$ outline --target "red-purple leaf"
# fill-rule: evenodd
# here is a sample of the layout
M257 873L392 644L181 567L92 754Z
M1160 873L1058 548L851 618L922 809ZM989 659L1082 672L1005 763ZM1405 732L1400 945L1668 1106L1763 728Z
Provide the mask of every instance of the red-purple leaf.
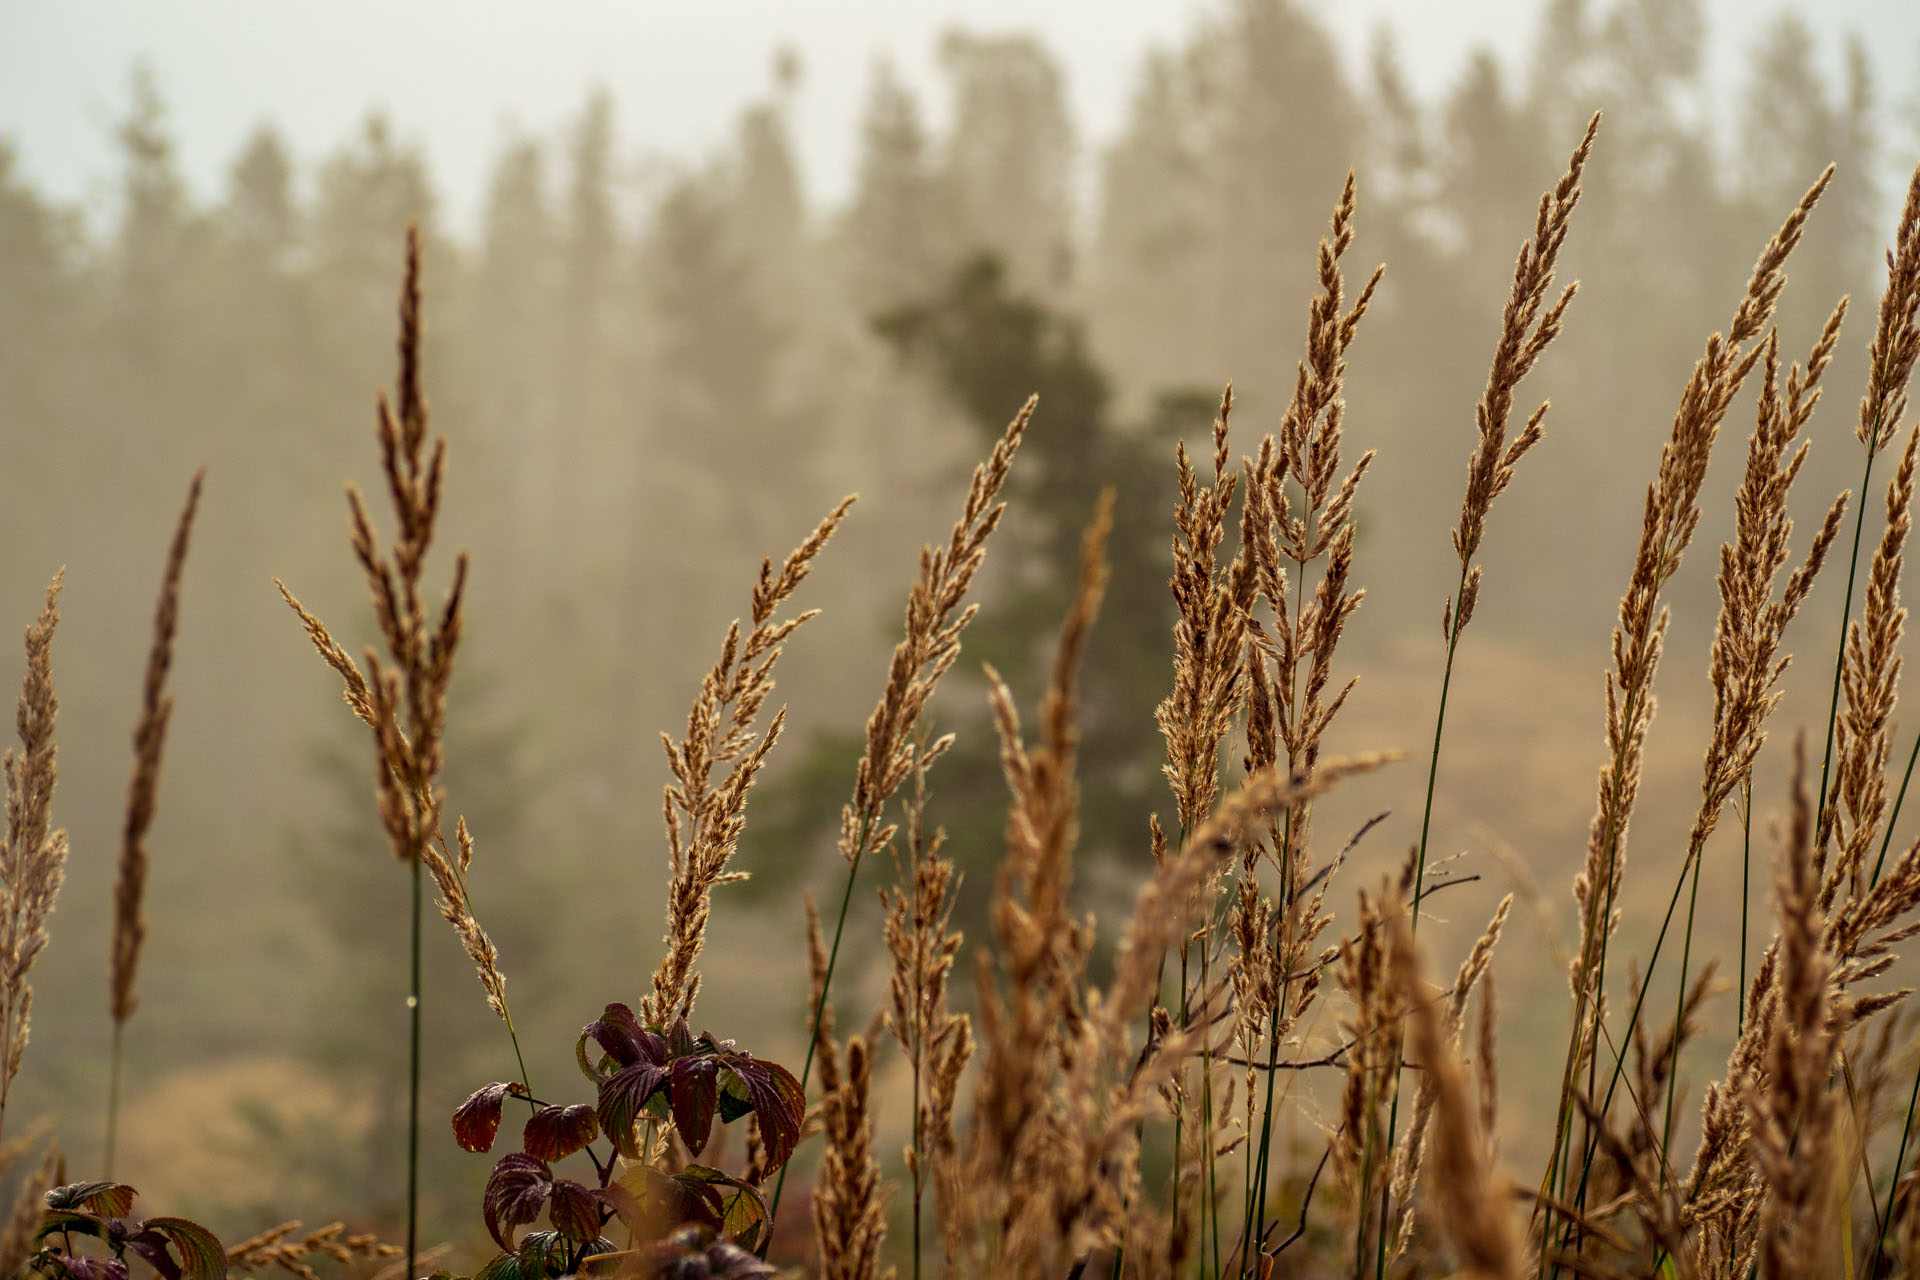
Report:
M89 1181L57 1187L47 1192L45 1198L48 1208L58 1210L86 1210L108 1218L124 1217L129 1213L136 1194L135 1189L127 1184L110 1181Z
M528 1119L523 1129L523 1150L527 1154L544 1161L557 1161L580 1150L600 1134L595 1108L585 1103L563 1106L554 1105L543 1107Z
M504 1100L509 1094L524 1097L527 1093L526 1087L518 1082L495 1082L475 1091L452 1115L452 1128L458 1144L465 1150L475 1153L485 1153L491 1150L499 1128Z
M118 1258L52 1253L50 1259L69 1280L129 1280L129 1270L125 1262Z
M162 1233L170 1242L180 1258L182 1280L225 1280L227 1269L225 1248L209 1229L191 1220L175 1217L157 1217L145 1220L143 1235L152 1232Z
M601 1202L583 1185L574 1181L562 1179L552 1183L548 1217L556 1231L575 1244L589 1243L598 1237L602 1223Z
M587 1039L594 1040L616 1067L628 1066L642 1059L640 1037L646 1034L630 1008L622 1003L607 1004L601 1018L583 1028L576 1051L583 1068L591 1078L600 1079L599 1072L593 1069L587 1057L584 1046Z
M601 1129L620 1153L631 1159L642 1159L636 1134L637 1119L651 1097L664 1086L668 1072L661 1066L640 1062L622 1068L601 1084L598 1101L598 1116Z
M797 1080L783 1067L776 1063L752 1058L744 1053L731 1056L726 1065L745 1084L766 1147L767 1169L776 1169L785 1163L798 1143L805 1106L804 1094Z
M163 1280L181 1280L182 1271L169 1252L169 1238L156 1230L146 1229L125 1238L125 1245L145 1260Z
M674 1060L671 1065L669 1100L675 1125L691 1153L699 1155L709 1138L718 1096L717 1064L713 1058L705 1056L686 1056Z
M483 1214L490 1233L505 1251L513 1252L512 1233L514 1228L535 1220L549 1197L552 1186L551 1170L542 1162L520 1152L502 1157L496 1164L487 1182L483 1202Z

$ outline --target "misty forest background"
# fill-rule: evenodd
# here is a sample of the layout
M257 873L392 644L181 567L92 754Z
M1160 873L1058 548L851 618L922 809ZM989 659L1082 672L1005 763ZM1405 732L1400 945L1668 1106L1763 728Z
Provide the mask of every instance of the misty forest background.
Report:
M808 207L786 127L805 70L783 59L724 147L694 166L666 165L612 131L611 87L587 91L566 136L507 141L475 237L449 235L407 123L369 115L331 155L299 158L264 124L236 157L217 202L191 200L176 167L162 82L136 67L121 110L115 211L69 209L39 195L0 136L1 620L23 627L55 568L69 567L54 665L64 705L56 818L75 838L14 1114L53 1114L77 1177L95 1176L105 1084L109 888L154 585L189 475L204 461L209 485L187 570L174 722L154 844L152 919L120 1165L148 1206L239 1233L286 1215L391 1221L401 1206L407 886L373 819L365 737L268 580L278 574L354 646L372 637L362 582L346 548L342 480L374 481L373 389L389 378L403 226L419 219L427 245L427 394L453 450L443 540L474 552L468 631L451 714L449 803L476 831L475 906L501 948L536 1083L569 1098L572 1036L609 1000L637 997L661 936L660 729L676 727L763 555L784 553L843 492L864 494L803 596L827 611L792 644L779 694L793 709L742 849L753 883L722 891L699 1023L755 1052L796 1062L803 1016L800 886L831 883L832 833L922 540L945 535L972 464L1031 389L1042 398L964 669L992 660L1031 706L1094 494L1119 486L1114 582L1088 661L1082 897L1108 918L1147 863L1146 813L1169 809L1150 712L1170 682L1172 443L1203 438L1224 381L1236 381L1237 453L1274 427L1293 382L1317 240L1350 164L1359 172L1358 267L1389 268L1352 365L1348 440L1381 452L1361 499L1358 574L1370 592L1349 633L1362 679L1333 749L1421 746L1431 728L1461 469L1515 251L1592 108L1609 113L1566 255L1584 290L1533 391L1555 399L1548 440L1495 519L1477 628L1463 650L1434 847L1466 851L1487 903L1524 867L1552 914L1500 966L1507 1044L1561 1035L1568 877L1583 845L1602 724L1601 667L1646 482L1703 335L1725 322L1759 246L1826 162L1839 163L1784 298L1783 348L1804 352L1839 292L1876 297L1893 183L1920 151L1920 101L1874 85L1860 43L1823 48L1795 18L1736 34L1751 60L1738 102L1708 99L1699 2L1549 3L1524 72L1475 56L1438 101L1412 97L1387 39L1358 75L1289 0L1239 0L1142 66L1129 127L1100 155L1083 156L1054 54L1028 37L953 33L941 46L949 130L876 63L854 196L844 208ZM431 933L429 1235L473 1241L485 1161L458 1153L437 1120L511 1059L449 930ZM1683 576L1634 856L1670 867L1698 786L1714 555L1695 556ZM1000 833L1000 788L977 679L952 682L937 706L939 728L976 728L936 774L934 808L969 871L960 913L977 923ZM1855 479L1852 407L1871 321L1856 304L1802 491L1810 511ZM1368 845L1384 861L1414 836L1421 778L1409 767L1341 797L1317 827L1331 841L1374 807L1398 807ZM1485 911L1471 888L1436 904L1435 955L1453 955ZM1724 538L1739 440L1722 443L1703 539ZM1666 872L1629 881L1628 941L1648 936ZM1825 673L1798 671L1782 724L1824 712ZM862 1026L881 996L877 967L838 999L844 1026ZM1509 1108L1538 1113L1555 1084L1507 1067ZM1813 602L1794 648L1824 650L1836 611ZM856 965L882 954L873 920L851 932ZM1737 886L1738 861L1710 853L1708 885Z

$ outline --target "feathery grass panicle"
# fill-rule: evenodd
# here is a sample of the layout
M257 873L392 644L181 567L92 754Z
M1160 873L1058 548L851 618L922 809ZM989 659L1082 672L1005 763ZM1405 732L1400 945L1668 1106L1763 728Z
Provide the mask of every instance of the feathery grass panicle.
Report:
M1389 1178L1390 1206L1398 1206L1399 1226L1394 1230L1391 1261L1397 1261L1410 1247L1416 1216L1415 1192L1428 1145L1428 1131L1438 1100L1438 1076L1423 1071L1415 1092L1415 1112L1403 1139L1388 1138L1393 1160ZM1458 1055L1465 1034L1468 1005L1475 988L1490 976L1488 971L1513 903L1514 895L1510 893L1502 898L1484 930L1461 964L1446 999L1441 1023L1451 1050ZM1490 1027L1483 1025L1482 1034L1491 1035ZM1483 1115L1483 1130L1492 1130Z
M1566 310L1577 292L1578 281L1568 284L1550 306L1547 302L1571 218L1581 194L1581 178L1596 139L1601 117L1596 111L1569 160L1567 170L1553 189L1541 195L1532 236L1520 249L1486 385L1475 411L1479 443L1470 458L1461 515L1450 536L1460 561L1462 584L1458 600L1449 602L1443 629L1451 642L1470 620L1477 597L1479 576L1471 561L1479 549L1492 503L1512 481L1517 462L1543 438L1546 401L1532 412L1520 433L1509 442L1506 437L1516 389L1563 327Z
M1820 395L1820 380L1831 358L1848 305L1844 296L1836 305L1805 363L1790 369L1783 398L1779 382L1777 331L1768 337L1755 429L1749 438L1746 466L1735 500L1735 537L1721 547L1717 581L1721 601L1708 668L1715 701L1714 726L1703 769L1701 805L1689 836L1689 860L1698 856L1729 798L1750 779L1753 763L1765 739L1765 722L1782 697L1776 686L1791 657L1780 653L1784 632L1804 601L1837 536L1850 494L1844 490L1833 500L1799 567L1790 575L1777 601L1773 585L1787 560L1793 523L1788 513L1789 495L1811 446L1803 440L1789 459L1786 451L1810 417Z
M422 338L421 243L417 226L409 223L399 307L395 401L378 392L375 435L393 511L394 543L383 551L360 489L348 483L349 545L364 573L387 656L371 645L364 651L365 673L277 578L276 585L322 657L343 679L347 705L370 727L374 741L373 773L377 811L395 857L410 866L413 880L409 1013L410 1045L406 1268L410 1275L417 1261L417 1208L421 1043L422 874L431 874L440 892L439 910L454 926L480 977L490 1007L505 1024L526 1084L527 1075L495 950L473 914L465 883L472 845L461 820L458 853L449 850L441 821L447 798L438 783L443 761L447 693L463 628L462 612L469 561L461 551L442 602L430 613L422 584L441 503L447 452L445 436L435 437L428 452L428 406L421 389Z
M1813 811L1803 742L1795 740L1791 808L1775 879L1779 920L1778 1011L1767 1040L1762 1076L1750 1075L1743 1081L1755 1161L1767 1184L1768 1198L1762 1211L1763 1269L1767 1275L1792 1280L1830 1275L1834 1258L1830 1247L1834 1216L1826 1198L1832 1186L1831 1150L1835 1139L1835 1101L1827 1083L1837 1046L1831 1020L1835 998L1834 959L1823 946L1819 880L1814 864Z
M893 650L886 686L867 723L865 751L858 765L853 793L843 810L839 852L855 868L871 850L884 846L894 832L879 825L884 807L915 767L914 736L926 705L939 681L959 657L962 634L977 612L978 605L962 605L1006 508L998 499L1037 403L1037 397L1028 397L986 459L975 468L963 509L943 548L922 548L919 572L907 598L904 634Z
M114 1162L124 1048L124 1027L137 1005L135 986L140 955L147 929L143 903L149 856L145 838L154 816L165 740L174 701L165 691L178 619L180 586L193 522L201 495L206 469L201 468L194 477L170 546L156 610L153 639L145 672L141 712L133 734L135 761L130 784L114 892L115 911L110 960L109 1006L113 1029L103 1174L111 1178Z
M1726 335L1712 334L1682 393L1670 440L1663 445L1657 477L1648 488L1639 543L1629 584L1620 604L1607 691L1609 761L1601 770L1598 805L1591 829L1587 861L1574 886L1582 914L1582 943L1572 976L1578 1004L1583 1014L1599 996L1594 988L1613 927L1614 902L1621 872L1628 824L1637 796L1645 737L1652 715L1652 687L1667 627L1661 592L1678 568L1700 519L1699 494L1717 432L1733 399L1766 347L1754 343L1769 319L1785 281L1783 264L1801 237L1807 217L1832 176L1831 166L1811 187L1761 253Z
M1183 441L1175 447L1180 500L1175 512L1172 577L1169 584L1178 615L1174 630L1174 679L1172 691L1156 708L1156 720L1166 744L1165 773L1172 787L1181 829L1189 832L1210 812L1219 793L1219 750L1240 703L1241 685L1246 676L1243 654L1249 616L1257 586L1250 547L1244 544L1227 568L1216 570L1216 560L1240 477L1227 471L1229 425L1234 397L1230 384L1223 393L1213 429L1213 484L1200 487Z
M1613 664L1606 680L1607 758L1601 766L1585 864L1573 883L1581 917L1580 942L1569 972L1574 1008L1560 1091L1560 1114L1543 1189L1550 1192L1558 1183L1578 1074L1584 1064L1593 1075L1604 1007L1606 959L1618 916L1617 900L1629 824L1638 795L1646 737L1653 713L1653 686L1668 623L1662 594L1699 524L1699 495L1714 442L1733 398L1767 347L1759 341L1785 283L1783 264L1802 236L1808 216L1833 175L1830 165L1802 198L1760 254L1726 334L1711 335L1684 388L1668 442L1663 445L1657 475L1646 494L1640 539L1612 638Z
M54 1185L63 1164L57 1148L49 1144L37 1167L29 1169L17 1188L10 1209L0 1230L0 1275L19 1276L27 1273L29 1260L39 1243L39 1232L46 1215L45 1193ZM0 1167L11 1166L21 1154L22 1144L13 1146L0 1160Z
M1874 453L1885 447L1905 415L1908 399L1908 387L1916 362L1920 360L1920 167L1916 167L1909 184L1895 237L1886 254L1888 278L1880 304L1875 334L1869 349L1869 378L1861 402L1856 437Z
M1355 932L1339 941L1336 977L1351 1004L1338 1023L1347 1046L1338 1130L1332 1135L1335 1169L1354 1214L1354 1274L1360 1274L1365 1260L1376 1254L1376 1231L1383 1229L1372 1208L1387 1183L1387 1133L1392 1096L1396 1089L1399 1042L1408 993L1390 986L1385 918L1403 908L1390 883L1375 894L1359 890Z
M1850 495L1844 490L1832 501L1801 562L1775 600L1775 582L1789 557L1793 522L1788 512L1791 489L1812 446L1803 440L1789 459L1787 450L1811 416L1821 394L1820 381L1835 349L1849 302L1843 295L1830 314L1805 363L1790 368L1783 391L1779 380L1778 329L1768 332L1754 429L1749 438L1745 470L1735 498L1733 541L1722 543L1717 585L1721 600L1710 654L1709 675L1714 694L1713 731L1702 763L1702 795L1661 930L1647 964L1650 979L1683 889L1691 882L1674 1019L1676 1034L1687 1026L1688 984L1703 852L1728 802L1738 791L1750 792L1753 766L1766 738L1766 722L1783 695L1777 687L1792 658L1780 652L1784 634L1806 598L1837 537ZM1677 1062L1660 1066L1666 1085L1660 1144L1663 1150L1672 1132L1678 1079ZM1629 1020L1631 1037L1641 1037L1640 1013L1647 991L1636 991ZM1600 1110L1605 1111L1619 1076L1618 1064ZM1638 1096L1651 1105L1644 1087Z
M1856 512L1835 658L1819 784L1821 799L1816 845L1824 851L1831 835L1833 754L1840 723L1840 702L1851 635L1852 607L1866 512L1864 501L1878 456L1895 435L1907 404L1907 389L1920 348L1920 168L1915 169L1894 241L1886 253L1888 276L1880 301L1877 326L1869 347L1869 370L1866 390L1861 398L1855 436L1863 446L1862 475L1859 488L1864 500Z
M880 1275L880 1253L886 1234L886 1219L879 1165L872 1152L872 1120L869 1108L871 1088L871 1056L864 1040L856 1035L847 1044L847 1079L823 1098L825 1149L819 1178L812 1201L818 1275L824 1280L873 1280Z
M1231 866L1272 817L1321 794L1349 778L1370 773L1404 756L1395 751L1325 759L1311 775L1292 774L1270 767L1254 774L1222 801L1213 814L1196 829L1180 849L1166 857L1139 893L1115 953L1115 977L1103 1007L1109 1036L1122 1038L1129 1023L1144 1013L1157 987L1157 966L1160 953L1207 912L1211 904L1197 893L1225 866Z
M763 561L752 598L751 629L743 640L738 619L729 626L719 659L705 677L689 712L686 733L678 743L663 733L662 742L674 781L663 789L663 817L670 858L665 953L655 972L642 1020L664 1026L690 1014L700 983L694 966L703 947L713 888L747 878L728 867L744 830L747 796L784 726L785 710L776 711L764 731L756 731L757 716L774 687L773 672L785 640L819 612L812 609L778 621L774 613L798 587L855 500L851 495L835 506L775 572L770 558ZM716 784L713 771L730 765Z
M886 804L916 767L925 768L952 743L943 737L922 752L916 745L916 733L927 703L941 678L960 656L962 634L977 612L978 605L962 605L1006 508L998 500L1038 400L1031 395L1014 416L985 461L975 466L963 508L944 547L922 546L918 573L907 600L903 635L892 652L886 684L866 726L866 741L851 796L842 809L839 850L848 867L834 934L810 1004L808 1047L799 1080L803 1090L811 1077L820 1023L825 1019L847 915L859 869L872 851L890 845L898 829L884 822ZM788 1170L783 1166L772 1199L772 1214L777 1214ZM965 1066L964 1054L954 1072Z
M191 530L206 474L203 467L194 477L168 553L154 623L154 633L143 684L141 713L134 732L135 762L130 786L115 888L115 920L110 971L110 1010L114 1023L124 1023L136 1007L135 979L146 928L143 905L148 859L146 834L154 815L164 745L173 702L165 692L178 616L180 587Z
M913 770L913 792L905 807L907 861L896 870L898 885L881 893L885 913L884 936L891 960L890 1001L885 1023L905 1053L912 1079L912 1138L904 1154L913 1202L912 1261L917 1276L921 1262L923 1201L929 1183L955 1156L954 1106L957 1083L973 1050L969 1018L949 1010L947 995L949 979L963 939L950 925L958 876L952 860L944 855L945 832L925 829L927 751L921 751ZM818 919L808 895L810 950L818 938Z
M435 437L428 452L428 406L421 389L421 247L417 228L409 226L399 310L395 402L383 390L377 397L376 438L395 523L394 545L382 552L359 488L349 483L350 546L363 571L387 652L385 661L371 645L365 652L366 673L279 579L273 580L324 661L342 677L346 702L373 733L376 804L393 853L403 862L417 863L432 877L440 895L435 906L454 929L475 968L490 1008L503 1021L518 1047L496 948L477 920L465 880L474 847L463 817L457 823L457 850L448 848L441 823L446 798L437 781L443 760L447 692L461 635L468 556L460 552L444 600L430 616L422 582L440 507L447 454L446 437Z
M402 862L421 864L434 878L442 894L440 910L455 926L477 967L491 1007L506 1021L497 957L472 915L464 884L471 843L463 838L458 854L448 849L440 823L446 799L437 782L443 759L447 691L461 634L468 556L460 552L444 599L430 614L422 583L439 513L447 454L446 438L435 437L428 451L428 407L421 390L421 247L417 228L409 227L399 309L398 363L394 401L383 391L377 395L376 438L395 525L393 546L382 551L359 487L348 484L349 544L364 573L387 657L370 645L364 654L365 671L280 579L273 580L324 661L342 677L347 704L373 732L376 804L393 853Z
M59 620L57 600L65 569L53 577L40 613L26 633L26 670L17 704L16 725L21 744L18 754L10 747L0 759L6 782L6 831L0 846L0 1123L28 1041L33 990L26 978L48 940L46 924L64 877L68 845L66 831L51 828L51 803L57 780L56 747L53 736L59 701L53 689L50 646Z
M309 1259L322 1256L347 1265L355 1261L398 1257L403 1251L397 1246L381 1241L374 1233L348 1233L344 1222L336 1221L298 1236L303 1224L298 1220L288 1220L226 1248L226 1263L230 1273L252 1274L272 1267L304 1280L319 1280L319 1274Z
M903 635L892 652L886 685L866 724L866 745L857 769L852 795L842 810L839 850L849 869L843 905L811 1019L817 1023L823 1014L845 921L844 901L850 901L854 874L870 852L889 845L898 830L882 823L886 804L910 775L931 765L953 742L950 734L921 749L915 735L934 688L959 657L962 635L979 607L963 603L1006 508L998 499L1038 400L1030 396L1013 418L987 459L975 467L962 512L943 547L923 546L917 576L909 591ZM802 1084L812 1069L810 1055Z
M1912 429L1886 494L1886 526L1872 557L1862 614L1850 626L1842 667L1843 710L1836 727L1838 766L1829 780L1824 827L1837 842L1837 852L1829 862L1824 844L1817 858L1823 874L1819 893L1821 910L1827 910L1844 884L1851 899L1865 892L1865 858L1888 812L1887 768L1891 753L1892 721L1902 664L1899 648L1907 615L1899 594L1905 544L1911 529L1916 460L1920 460L1920 423Z
M1459 1055L1457 1030L1448 1028L1457 1002L1450 996L1445 1008L1425 993L1420 976L1421 967L1405 909L1388 910L1384 921L1389 972L1385 980L1409 1015L1412 1052L1424 1069L1422 1089L1433 1094L1433 1175L1430 1181L1437 1203L1434 1215L1453 1244L1465 1275L1476 1280L1519 1280L1524 1258L1504 1189L1492 1166L1484 1103L1477 1107ZM1491 926L1482 939L1490 949L1498 930ZM1458 978L1453 992L1462 990Z

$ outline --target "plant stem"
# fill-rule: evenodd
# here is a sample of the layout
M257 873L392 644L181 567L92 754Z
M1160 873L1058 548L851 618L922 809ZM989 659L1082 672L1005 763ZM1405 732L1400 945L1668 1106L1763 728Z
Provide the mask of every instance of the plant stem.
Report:
M412 867L411 985L407 1003L410 1022L410 1036L406 1254L407 1276L410 1280L414 1275L417 1256L418 1197L422 1036L421 1003L422 975L423 858L416 853Z
M1703 856L1697 855L1692 859L1691 885L1676 1003L1672 1059L1669 1063L1664 1116L1661 1137L1660 1186L1664 1191L1668 1161L1663 1157L1671 1143L1682 1026L1685 1010L1688 974ZM1643 979L1643 983L1651 983L1651 971ZM1633 1029L1630 1024L1627 1035L1631 1037Z
M1890 846L1892 835L1905 799L1915 769L1916 761L1920 761L1920 738L1916 738L1894 805L1886 818L1882 844L1876 863L1871 883L1876 886L1882 874Z
M809 1021L805 1059L799 1081L803 1096L817 1048L819 1029L828 1000L856 878L863 857L857 856L849 867L820 994ZM768 1239L770 1243L790 1162L782 1166L768 1212ZM872 816L863 816L858 826L855 847L863 855L873 821Z
M1863 497L1855 509L1855 522L1841 625L1836 651L1825 746L1822 764L1815 846L1823 845L1828 835L1828 780L1832 757L1851 609L1871 473L1878 452L1877 443L1880 412L1876 411L1873 427L1868 433L1866 460L1859 491Z
M1916 1068L1914 1083L1904 1117L1901 1141L1896 1159L1892 1167L1892 1176L1885 1210L1877 1213L1880 1225L1877 1232L1873 1252L1869 1257L1865 1274L1873 1275L1883 1249L1887 1225L1891 1220L1900 1182L1900 1170L1904 1169L1917 1101L1920 1102L1920 1068ZM1877 1193L1869 1186L1869 1194L1877 1197Z
M1417 940L1431 819L1450 683L1461 630L1460 609L1469 570L1463 565L1460 580L1456 586L1438 709L1436 717L1423 810L1420 838L1417 850L1412 912L1409 923L1411 938ZM1386 1238L1390 1208L1391 1182L1382 1188L1379 1211L1380 1231L1375 1270L1376 1280L1384 1280L1386 1264ZM1396 1135L1400 1095L1398 1086L1404 1055L1404 1038L1396 1038L1394 1047L1395 1065L1392 1075L1395 1084L1387 1138L1387 1150L1393 1150Z
M124 1021L116 1018L113 1025L110 1065L109 1092L106 1119L105 1147L102 1177L112 1181L123 1063L123 1043Z
M1752 781L1750 771L1744 783L1741 817L1742 821L1742 867L1739 962L1739 985L1736 995L1736 1036L1743 1034L1745 1005L1747 997L1747 971L1751 853Z

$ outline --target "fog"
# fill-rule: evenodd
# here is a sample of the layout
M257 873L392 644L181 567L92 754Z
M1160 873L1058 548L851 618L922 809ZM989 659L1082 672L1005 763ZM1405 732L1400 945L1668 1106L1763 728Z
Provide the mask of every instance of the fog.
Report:
M155 587L188 478L204 463L208 485L188 562L129 1086L123 1168L155 1212L206 1214L235 1236L281 1216L395 1221L404 1125L406 880L374 818L368 739L271 584L279 576L356 651L375 636L364 583L346 543L344 483L379 494L374 389L390 381L404 227L417 221L426 245L426 394L451 451L434 585L463 546L474 560L447 742L449 807L475 830L474 904L500 946L534 1073L567 1080L574 1034L610 1000L637 998L657 957L664 881L659 730L675 731L766 556L783 556L844 493L862 496L797 601L824 611L790 642L776 697L791 709L740 854L754 881L720 890L699 1022L776 1057L802 1041L800 892L837 890L832 838L922 542L946 536L972 469L1030 390L1042 398L980 590L984 612L935 714L963 743L936 775L934 809L968 875L960 917L979 922L1004 813L978 667L986 659L1035 707L1082 528L1102 487L1120 492L1114 583L1088 659L1083 905L1110 920L1147 864L1146 814L1170 812L1152 714L1170 679L1168 575L1176 441L1202 442L1230 379L1236 457L1278 426L1300 357L1318 241L1350 167L1360 202L1350 275L1388 265L1348 372L1347 450L1380 450L1360 497L1357 577L1369 590L1341 652L1360 682L1329 749L1422 748L1431 735L1464 464L1516 250L1593 109L1607 115L1562 265L1583 287L1521 410L1550 395L1549 434L1492 517L1480 607L1457 673L1433 842L1486 879L1442 910L1441 955L1472 936L1517 863L1557 913L1500 972L1513 1035L1560 1030L1563 947L1600 754L1608 628L1629 571L1642 499L1689 368L1738 300L1757 250L1826 164L1840 167L1794 262L1780 317L1782 350L1799 359L1842 292L1856 298L1796 500L1805 530L1859 468L1852 417L1897 197L1920 154L1920 21L1907 6L1827 6L1763 20L1697 2L1485 6L1460 30L1391 35L1394 8L1245 1L1154 15L1066 4L1024 26L992 8L810 24L771 4L647 29L647 60L630 67L577 6L541 31L481 8L446 33L419 7L329 6L326 30L209 2L82 37L83 6L0 9L0 439L5 440L0 619L24 628L54 571L67 567L54 671L62 702L57 821L74 839L12 1114L51 1116L79 1168L96 1152L104 1096L110 892ZM1716 567L1752 394L1730 416L1695 549L1680 579L1634 852L1665 869L1697 802ZM470 1243L484 1164L451 1148L441 1119L471 1088L511 1073L507 1048L451 935L433 921L427 1142L433 1230ZM1416 835L1424 758L1315 821L1327 839L1391 805L1353 875L1374 874ZM882 994L876 912L862 888L841 1018L862 1027ZM1839 588L1830 570L1787 646L1830 655ZM1795 669L1780 724L1819 724L1828 675ZM1637 883L1623 936L1640 942L1658 917L1664 872ZM1512 1079L1516 1109L1556 1085Z

